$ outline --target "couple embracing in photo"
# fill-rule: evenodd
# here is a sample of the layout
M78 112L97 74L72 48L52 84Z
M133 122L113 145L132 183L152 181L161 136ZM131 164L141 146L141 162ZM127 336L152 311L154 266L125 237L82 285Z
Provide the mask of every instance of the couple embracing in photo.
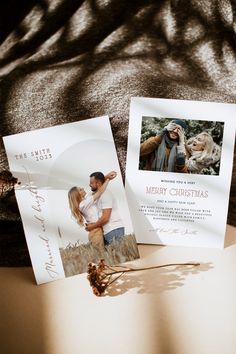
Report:
M88 232L88 238L91 244L101 253L104 251L104 245L110 245L115 239L119 239L124 236L125 232L124 226L118 211L117 203L112 193L107 188L110 181L115 178L117 174L114 170L105 175L101 172L95 172L91 174L89 184L92 192L87 194L84 188L79 186L75 186L70 189L68 193L69 205L73 216L79 225L83 226Z
M157 132L155 136L150 137L141 143L140 150L140 160L144 162L143 168L142 169L155 171L176 172L202 174L215 174L213 169L214 165L220 161L221 149L219 145L215 143L211 135L206 131L202 131L198 134L187 139L186 138L187 121L180 119L172 119L165 127Z

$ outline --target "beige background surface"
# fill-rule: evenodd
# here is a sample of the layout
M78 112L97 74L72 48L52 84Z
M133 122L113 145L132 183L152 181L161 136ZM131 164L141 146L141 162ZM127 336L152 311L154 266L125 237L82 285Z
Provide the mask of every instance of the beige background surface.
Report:
M157 264L193 261L198 261L202 264L198 268L174 267L124 275L118 284L112 285L108 295L100 298L93 295L85 274L76 276L48 284L37 286L31 268L0 268L0 345L2 354L90 354L95 353L108 354L112 353L135 354L236 354L236 337L235 333L236 323L236 227L227 226L225 250L179 247L149 246L143 245L139 246L142 259L131 264L138 266L146 266Z

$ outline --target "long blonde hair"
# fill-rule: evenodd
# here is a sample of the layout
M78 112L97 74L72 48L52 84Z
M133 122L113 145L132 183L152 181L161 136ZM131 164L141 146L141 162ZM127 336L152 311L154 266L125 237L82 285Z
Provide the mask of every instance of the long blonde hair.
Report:
M84 218L80 210L79 206L82 199L77 187L73 187L69 190L68 195L69 204L71 211L72 215L80 226L84 226Z
M194 137L190 138L186 144L187 154L186 165L189 173L203 173L204 169L213 169L213 172L210 174L215 174L213 166L220 160L221 154L221 149L219 145L214 142L210 134L203 132L197 135L203 136L204 140L204 145L203 150L197 151L192 151L192 145Z
M212 137L209 133L205 132L202 132L196 136L203 136L204 140L204 149L197 154L197 152L195 155L198 162L204 162L208 161L212 163L214 159L213 157L216 144L214 142ZM194 137L191 138L187 140L186 147L187 149L190 153L191 155L191 148L193 141L196 138Z

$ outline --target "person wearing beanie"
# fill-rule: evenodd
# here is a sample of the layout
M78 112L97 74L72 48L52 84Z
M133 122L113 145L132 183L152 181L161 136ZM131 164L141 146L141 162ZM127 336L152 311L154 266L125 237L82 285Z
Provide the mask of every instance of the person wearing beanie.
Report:
M172 172L178 172L187 173L188 171L185 162L186 155L185 150L184 141L185 137L184 132L187 127L187 125L185 121L181 119L173 119L155 136L148 139L141 144L140 149L140 158L145 160L145 170L159 171Z

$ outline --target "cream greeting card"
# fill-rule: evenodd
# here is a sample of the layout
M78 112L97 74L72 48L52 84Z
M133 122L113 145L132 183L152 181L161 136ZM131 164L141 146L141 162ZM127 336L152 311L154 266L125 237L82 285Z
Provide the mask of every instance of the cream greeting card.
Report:
M126 189L130 210L137 239L141 243L211 247L223 247L226 224L232 168L235 134L235 127L236 105L215 103L151 98L131 98L126 176Z
M138 251L135 239L113 139L108 117L99 117L67 124L4 137L4 142L12 174L17 178L20 184L16 186L15 191L21 215L31 259L37 282L40 284L86 271L89 262L96 262L103 257L108 264L116 264L138 258Z

